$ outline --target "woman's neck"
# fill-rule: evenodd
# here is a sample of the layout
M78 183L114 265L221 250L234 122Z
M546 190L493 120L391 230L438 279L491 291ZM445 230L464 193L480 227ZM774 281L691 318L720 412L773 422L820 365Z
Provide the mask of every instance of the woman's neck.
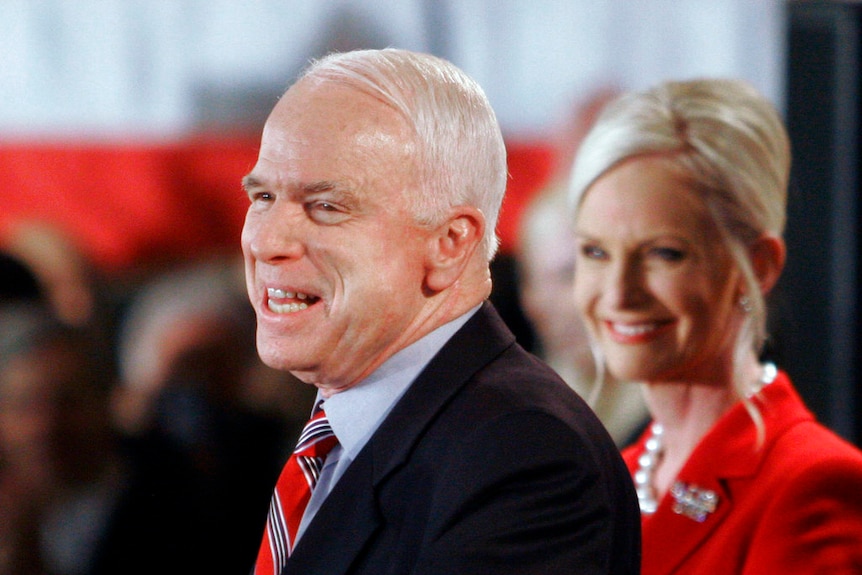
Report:
M732 375L728 373L709 381L691 382L646 382L645 387L645 399L653 419L663 427L663 455L657 466L653 480L653 486L659 498L669 489L696 447L717 422L740 398L733 381ZM757 382L762 370L754 354L746 360L745 377Z
M663 454L657 466L653 480L653 486L660 498L668 490L697 445L723 414L727 412L737 399L732 386L712 386L682 383L647 383L645 387L645 399L654 420L663 426Z

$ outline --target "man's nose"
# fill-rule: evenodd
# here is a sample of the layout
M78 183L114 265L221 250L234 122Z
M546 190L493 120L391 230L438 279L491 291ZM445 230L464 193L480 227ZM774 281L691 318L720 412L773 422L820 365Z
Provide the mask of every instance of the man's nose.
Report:
M243 232L243 242L256 260L270 263L284 260L299 259L304 252L303 228L304 229L303 214L290 206L274 204L271 208L260 214L251 214L247 217Z

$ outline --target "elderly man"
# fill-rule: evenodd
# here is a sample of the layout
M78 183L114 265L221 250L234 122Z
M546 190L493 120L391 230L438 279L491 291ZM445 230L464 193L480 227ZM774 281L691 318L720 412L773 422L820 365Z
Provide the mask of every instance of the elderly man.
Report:
M257 314L257 346L263 361L319 388L313 417L277 483L256 567L255 574L317 574L638 573L640 516L631 482L611 439L588 407L550 369L520 348L487 299L492 289L489 264L498 246L494 230L506 183L505 149L497 121L481 88L452 64L428 55L391 49L335 54L314 63L277 103L264 128L258 162L243 182L251 201L242 236L249 296Z

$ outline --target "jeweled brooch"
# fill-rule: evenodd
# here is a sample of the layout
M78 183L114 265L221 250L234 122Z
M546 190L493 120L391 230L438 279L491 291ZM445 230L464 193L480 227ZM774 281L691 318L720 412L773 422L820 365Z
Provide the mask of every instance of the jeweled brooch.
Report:
M670 492L675 501L672 508L675 513L688 517L700 523L704 522L710 514L716 510L719 502L719 497L714 491L700 488L694 485L689 485L680 481L676 481L673 485Z

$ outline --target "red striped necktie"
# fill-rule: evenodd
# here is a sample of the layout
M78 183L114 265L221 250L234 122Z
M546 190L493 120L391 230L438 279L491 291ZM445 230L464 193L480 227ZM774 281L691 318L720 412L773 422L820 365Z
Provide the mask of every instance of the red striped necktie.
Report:
M312 491L317 483L326 455L337 444L337 440L323 410L318 408L303 430L296 447L281 473L272 497L266 529L260 548L255 568L254 575L279 575L295 545L297 532Z

